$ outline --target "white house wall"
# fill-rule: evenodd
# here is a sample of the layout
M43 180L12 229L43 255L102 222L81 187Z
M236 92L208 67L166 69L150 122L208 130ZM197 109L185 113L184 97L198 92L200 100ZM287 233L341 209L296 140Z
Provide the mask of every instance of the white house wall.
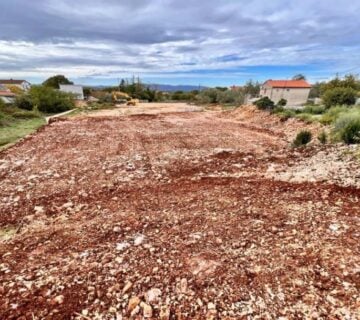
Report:
M276 103L277 103L282 99L286 99L287 101L287 105L292 106L296 106L301 105L306 103L308 99L310 91L310 88L273 88L265 86L264 85L261 89L260 94L262 97L266 96Z

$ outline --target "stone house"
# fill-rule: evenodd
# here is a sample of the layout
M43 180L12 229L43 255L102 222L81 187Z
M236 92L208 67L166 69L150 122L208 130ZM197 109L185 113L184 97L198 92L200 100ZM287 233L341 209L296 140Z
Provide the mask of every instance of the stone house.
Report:
M298 106L302 105L306 103L308 99L311 87L311 85L304 80L268 80L261 86L260 93L260 97L264 97L266 96L277 104L279 100L283 99L287 100L287 106Z

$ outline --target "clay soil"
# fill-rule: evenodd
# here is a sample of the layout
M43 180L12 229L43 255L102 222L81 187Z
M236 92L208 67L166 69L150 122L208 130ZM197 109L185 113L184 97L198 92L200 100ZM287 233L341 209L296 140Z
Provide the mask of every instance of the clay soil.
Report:
M53 122L16 145L0 153L0 319L306 319L360 319L360 190L354 185L343 186L335 181L285 181L269 174L269 168L286 166L313 157L320 147L315 145L296 151L290 148L286 126L256 123L236 112L183 112L144 115L83 117Z

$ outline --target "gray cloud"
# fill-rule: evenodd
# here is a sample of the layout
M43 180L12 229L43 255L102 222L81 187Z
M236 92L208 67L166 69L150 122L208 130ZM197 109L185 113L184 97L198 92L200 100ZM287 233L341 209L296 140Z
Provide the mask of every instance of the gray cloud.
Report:
M317 63L325 64L330 62L337 67L345 67L360 58L359 47L360 39L359 24L360 3L350 0L343 0L341 4L334 0L311 0L295 1L277 0L266 2L259 0L250 1L212 0L185 1L167 0L135 0L130 1L108 0L41 0L37 1L19 0L1 0L0 5L0 73L25 71L24 74L45 76L60 69L74 76L101 75L112 75L116 69L131 72L185 72L193 70L234 70L234 68L258 65L285 65Z

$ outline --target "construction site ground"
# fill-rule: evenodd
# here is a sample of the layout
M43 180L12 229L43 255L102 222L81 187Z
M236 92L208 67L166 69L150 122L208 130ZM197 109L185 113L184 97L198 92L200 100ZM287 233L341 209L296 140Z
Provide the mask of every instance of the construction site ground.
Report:
M306 148L292 149L290 143L296 133L304 127L316 134L323 129L316 125L307 125L296 120L280 121L277 117L249 106L230 111L203 111L193 106L177 109L177 105L148 105L138 114L122 115L116 110L54 121L0 154L0 319L282 319L360 319L360 168L355 147L312 144Z

